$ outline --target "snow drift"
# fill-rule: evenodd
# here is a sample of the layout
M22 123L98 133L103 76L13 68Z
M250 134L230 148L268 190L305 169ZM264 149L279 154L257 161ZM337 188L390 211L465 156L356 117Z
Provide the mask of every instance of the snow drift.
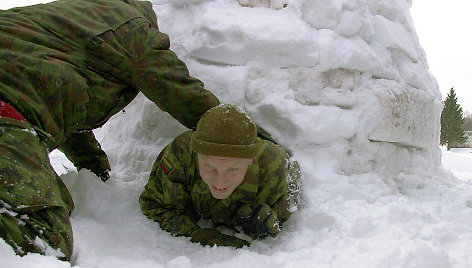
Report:
M305 207L294 214L277 238L253 242L250 248L239 249L203 247L190 243L188 238L174 238L141 214L137 200L147 180L151 166L161 149L185 128L141 95L120 114L114 117L96 133L110 159L112 167L111 180L104 185L88 171L77 172L60 154L52 153L52 161L71 191L77 207L72 217L75 239L75 257L72 264L82 267L271 267L465 267L472 264L469 252L472 245L472 197L469 183L457 180L441 166L441 153L438 146L441 105L437 83L430 73L409 13L410 0L154 0L160 30L170 35L172 49L186 62L192 75L198 77L223 101L243 106L255 122L267 130L278 143L288 148L300 163L303 175ZM39 259L50 267L51 259L31 254L21 259L2 246L0 252L10 263L27 265ZM57 261L55 268L67 265Z

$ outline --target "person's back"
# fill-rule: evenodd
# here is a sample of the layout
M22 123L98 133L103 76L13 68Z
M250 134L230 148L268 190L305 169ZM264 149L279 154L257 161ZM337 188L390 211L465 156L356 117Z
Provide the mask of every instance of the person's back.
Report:
M186 67L169 49L168 36L158 31L156 18L150 3L131 0L60 0L48 4L17 8L0 12L0 98L16 108L32 126L51 135L55 142L47 145L52 149L60 145L69 135L77 130L89 130L101 126L113 115L125 107L141 91L161 108L168 112L188 127L193 127L202 113L196 113L196 106L202 107L201 103L192 104L192 98L196 102L200 102L206 94L210 98L202 105L210 107L219 103L210 92L200 92L204 86L199 80L189 77ZM188 107L174 107L170 104L177 96L185 98L188 93Z
M67 134L76 130L78 125L85 123L86 113L86 106L93 96L89 95L90 82L95 77L90 77L89 67L91 60L86 47L92 39L108 30L118 27L131 19L143 17L138 11L122 1L104 1L107 5L100 5L100 1L80 1L58 1L45 5L39 5L0 11L0 83L0 98L8 102L18 110L27 120L32 125L52 135L58 144ZM110 103L116 102L116 96ZM135 89L134 95L138 93Z

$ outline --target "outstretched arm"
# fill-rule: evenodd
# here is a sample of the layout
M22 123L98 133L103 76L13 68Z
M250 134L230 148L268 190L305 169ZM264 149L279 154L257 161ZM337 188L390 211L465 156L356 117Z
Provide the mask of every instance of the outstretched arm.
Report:
M108 31L93 39L87 46L87 50L90 56L94 58L94 67L118 80L128 84L132 87L137 89L164 111L167 112L187 128L193 129L202 115L210 108L219 105L219 99L209 91L205 89L203 83L199 80L190 76L186 66L170 48L170 42L168 36L154 27L143 17L132 20L113 31Z
M57 148L63 152L74 165L79 170L83 168L90 170L95 174L103 181L105 181L109 179L108 171L111 170L109 162L106 153L101 148L92 131L83 131L74 133L62 144Z
M149 99L155 103L158 107L167 112L185 126L191 129L195 127L199 119L208 109L218 105L220 100L211 92L204 88L204 84L196 78L190 76L187 67L170 48L170 42L168 36L154 28L147 25L138 25L119 37L124 44L128 44L126 49L129 50L128 59L131 66L130 72L131 84L138 89Z
M218 105L219 101L211 92L205 89L203 83L199 80L189 75L186 65L168 48L170 44L167 35L159 32L150 30L144 37L144 47L134 65L133 74L133 81L137 88L148 98L163 110L170 114L182 124L191 129L195 127L199 119L208 109Z

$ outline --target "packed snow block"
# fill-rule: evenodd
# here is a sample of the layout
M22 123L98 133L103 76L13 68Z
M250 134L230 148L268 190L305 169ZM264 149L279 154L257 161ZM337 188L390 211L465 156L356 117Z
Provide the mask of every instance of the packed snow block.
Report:
M246 65L250 62L256 62L278 66L314 66L317 62L317 49L313 37L313 29L299 19L283 15L272 9L262 10L247 10L243 7L234 10L229 14L220 14L221 10L215 11L218 15L211 13L212 8L218 8L211 6L204 10L212 15L204 16L195 30L195 46L191 47L188 56L210 64L229 65Z
M334 29L339 22L341 18L342 12L342 6L340 2L336 0L305 0L301 7L302 19L316 29Z
M270 7L271 1L269 0L238 0L236 1L242 5L242 6L251 7Z
M213 94L215 94L222 103L231 103L243 106L245 102L245 94L248 78L248 67L244 66L215 65L211 64L205 64L190 58L187 62L188 68L193 70L191 74L206 82L205 83L205 87L212 90Z
M425 67L419 62L416 63L412 62L411 58L402 50L398 49L389 49L394 63L400 75L405 82L409 85L413 87L420 88L426 87L427 88L434 87L429 78L424 71Z
M359 113L354 110L348 110L333 106L326 106L322 105L314 106L304 106L293 100L278 98L274 96L266 98L263 104L248 110L255 115L255 122L261 122L260 125L272 135L277 140L290 147L303 147L307 144L327 144L344 139L352 138L358 129L356 122L359 117Z
M393 21L394 20L398 17L400 11L396 2L396 1L374 0L367 0L366 3L368 7L371 14L376 15L381 15Z
M378 77L397 80L401 79L398 71L393 64L391 53L384 47L377 44L370 44L361 38L348 38L338 35L330 30L320 30L317 34L317 44L319 49L318 54L318 63L319 68L326 71L334 69L344 69L371 73Z
M359 33L366 22L359 10L353 11L346 10L341 13L343 14L342 15L340 21L336 28L337 32L345 36L354 36L358 34L360 34Z
M335 106L344 110L352 109L362 103L365 103L370 96L370 92L365 90L365 84L369 82L372 76L367 73L362 73L358 71L353 71L345 69L334 69L323 72L314 67L311 68L297 67L284 69L286 75L279 75L280 79L288 80L288 92L292 92L293 99L303 105L310 106L322 105L329 106Z
M289 0L236 0L238 3L245 7L262 7L278 9L282 8L287 5L288 1Z
M439 143L440 115L442 106L439 100L427 92L409 86L403 87L397 82L389 80L378 80L377 85L378 89L376 93L380 108L378 116L379 120L377 124L369 135L369 140L396 143L407 146L422 148L431 148L435 146Z
M269 132L278 141L286 145L301 146L308 144L325 144L353 137L359 130L361 115L363 111L355 106L369 98L367 90L362 92L360 86L367 77L359 72L338 69L322 72L314 67L301 67L264 69L254 67L249 69L245 107L256 122Z
M398 23L393 22L380 15L376 15L373 19L373 24L375 28L375 36L377 41L384 46L388 48L393 48L400 49L404 51L411 57L414 62L418 61L419 55L413 42L412 38L412 34L407 31L404 26Z
M411 0L389 1L391 0L367 0L366 3L368 7L371 14L376 15L381 15L389 20L394 21L398 21L404 24L411 24L412 26L409 10L411 6Z
M171 5L180 8L187 6L190 4L199 4L201 3L211 1L209 0L149 0L155 5L159 4L164 5L162 4Z

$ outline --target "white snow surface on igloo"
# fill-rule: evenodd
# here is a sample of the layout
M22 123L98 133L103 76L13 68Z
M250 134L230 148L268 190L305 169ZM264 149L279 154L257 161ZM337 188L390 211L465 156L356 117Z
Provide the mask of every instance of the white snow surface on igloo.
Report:
M393 146L399 150L430 150L435 159L439 159L437 151L441 105L440 94L435 80L429 72L424 53L418 42L409 11L410 1L313 0L275 1L263 0L167 1L154 1L159 20L160 29L170 35L172 48L187 63L192 74L205 82L207 88L211 90L224 102L236 103L244 107L256 122L271 133L277 141L295 153L299 150L312 153L320 147L342 146L329 151L340 155L333 158L341 165L352 163L354 157L341 158L342 152L365 157L371 150L362 153L354 150L370 147ZM360 173L355 170L337 167L338 171L348 174ZM409 172L408 167L395 167L396 172ZM375 164L365 171L377 170Z
M289 150L301 165L305 203L285 224L279 237L252 242L249 248L204 247L192 243L186 237L174 237L143 216L137 200L147 181L151 167L160 150L185 128L141 95L96 133L112 164L111 178L105 185L88 171L77 172L57 151L50 154L53 165L72 193L76 206L71 218L75 240L73 265L79 267L416 267L467 267L472 265L470 250L472 246L472 189L469 182L458 180L441 165L441 153L438 144L441 97L435 80L430 73L410 16L411 0L157 0L152 3L158 16L160 30L170 35L172 48L187 65L192 75L198 78L225 103L235 103L243 107L255 122L270 132L275 140ZM15 256L4 243L0 243L0 256L8 263L30 267L39 264L49 267L68 267L65 263L32 254L22 258Z

